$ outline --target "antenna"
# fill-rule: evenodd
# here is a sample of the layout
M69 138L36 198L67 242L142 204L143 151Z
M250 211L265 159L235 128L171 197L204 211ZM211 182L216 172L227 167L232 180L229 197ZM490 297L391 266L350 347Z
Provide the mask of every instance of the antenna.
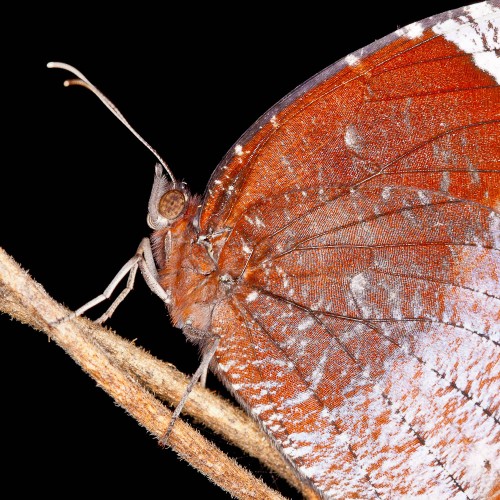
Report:
M165 170L170 178L172 183L176 186L176 181L171 171L164 160L160 156L154 148L149 145L135 130L128 122L115 105L77 69L68 64L60 62L49 62L47 65L48 68L56 68L66 70L78 78L64 81L64 86L79 85L85 87L100 99L103 103L112 113L115 117L119 119L126 128L144 145L153 153Z

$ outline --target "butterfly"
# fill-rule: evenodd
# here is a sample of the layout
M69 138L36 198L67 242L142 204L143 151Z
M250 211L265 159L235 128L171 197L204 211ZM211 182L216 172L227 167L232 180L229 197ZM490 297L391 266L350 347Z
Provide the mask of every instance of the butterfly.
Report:
M203 377L209 365L245 409L261 425L304 482L325 498L388 498L424 495L442 498L486 498L499 492L500 294L500 138L500 61L499 56L500 4L497 0L478 3L417 22L344 58L308 80L266 112L235 144L215 169L203 197L193 196L165 165L158 164L148 210L152 236L144 240L126 271L140 267L148 285L167 305L173 324L199 345L204 359L197 376ZM76 73L84 84L91 85L82 74Z

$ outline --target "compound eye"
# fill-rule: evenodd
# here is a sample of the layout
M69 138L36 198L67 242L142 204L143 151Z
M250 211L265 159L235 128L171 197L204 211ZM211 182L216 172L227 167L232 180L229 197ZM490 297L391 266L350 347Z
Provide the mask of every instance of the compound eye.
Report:
M158 206L158 211L161 216L169 220L173 220L180 216L184 210L187 201L185 195L182 191L175 189L166 192L160 199Z

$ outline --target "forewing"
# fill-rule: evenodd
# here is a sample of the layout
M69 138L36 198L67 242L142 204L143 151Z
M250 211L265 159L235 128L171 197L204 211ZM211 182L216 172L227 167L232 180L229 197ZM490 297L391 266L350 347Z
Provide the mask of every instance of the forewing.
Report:
M401 30L351 55L326 69L299 87L270 110L244 134L214 172L207 188L200 218L201 231L214 232L232 227L249 206L270 196L298 189L329 186L350 187L365 183L380 185L406 185L442 191L454 196L474 200L497 209L500 195L499 143L500 91L498 84L500 77L499 49L500 3L496 0L474 5L425 20Z
M211 329L222 337L215 357L220 375L242 404L258 419L305 480L327 497L399 497L425 494L438 498L486 498L499 488L500 298L500 240L499 217L500 179L499 2L494 0L451 12L408 27L346 58L305 83L275 106L244 135L213 174L200 213L200 231L213 237L213 251L228 293L214 308Z

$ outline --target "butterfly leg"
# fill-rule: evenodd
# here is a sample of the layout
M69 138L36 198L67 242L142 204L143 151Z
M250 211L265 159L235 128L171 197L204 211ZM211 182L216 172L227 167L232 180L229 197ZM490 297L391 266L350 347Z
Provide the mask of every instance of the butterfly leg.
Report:
M187 325L183 329L184 332L189 331L188 335L192 338L207 340L207 336L211 337L211 344L209 344L209 348L204 351L203 357L199 367L193 375L181 399L177 405L172 415L168 428L160 440L160 445L166 445L170 434L174 424L181 412L190 394L190 393L199 379L203 387L205 386L206 377L209 366L218 346L220 339L220 337L207 332L201 332Z
M53 322L53 326L82 315L88 310L107 299L109 299L112 294L121 280L128 274L128 280L125 288L113 302L103 315L95 321L100 324L110 317L119 305L133 288L138 267L139 268L149 288L165 302L168 303L170 299L169 296L157 281L157 273L151 249L149 238L144 238L141 242L135 254L119 271L104 291L104 292L68 315Z
M135 255L123 267L103 293L97 299L105 300L109 297L123 277L129 272L129 275L126 286L103 315L98 318L95 322L100 324L110 318L118 306L132 290L134 285L137 268L140 269L144 279L149 288L166 303L170 302L169 296L159 284L157 280L158 275L154 261L149 239L145 237L141 242Z

